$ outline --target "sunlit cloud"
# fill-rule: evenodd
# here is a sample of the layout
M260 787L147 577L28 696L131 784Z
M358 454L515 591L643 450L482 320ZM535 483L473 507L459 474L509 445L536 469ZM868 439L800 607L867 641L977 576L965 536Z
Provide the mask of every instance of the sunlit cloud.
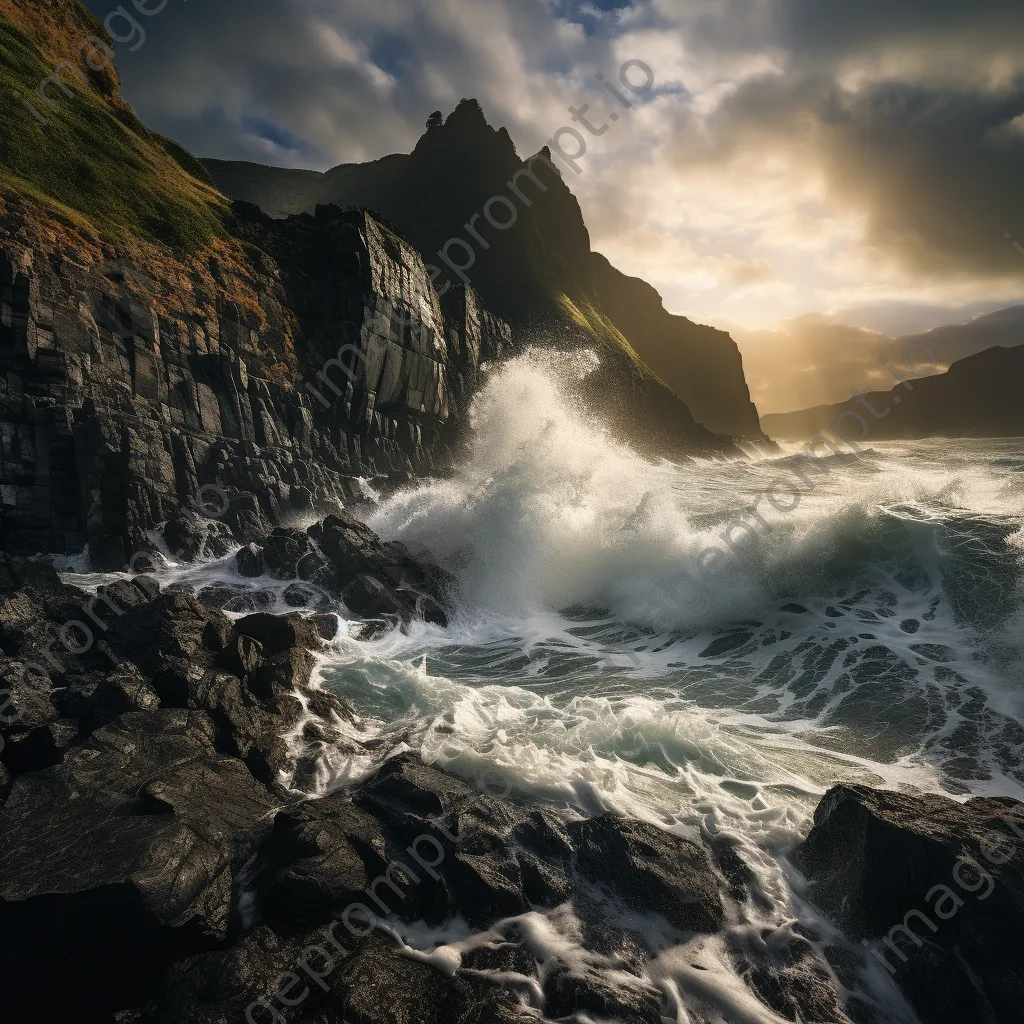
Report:
M432 109L451 110L463 96L477 96L492 124L506 126L523 155L537 151L570 117L569 104L607 113L613 101L594 76L615 77L625 59L643 60L656 76L653 91L601 138L589 138L581 175L565 174L585 214L594 245L627 273L646 278L661 291L669 308L705 322L768 329L807 313L845 312L920 309L922 320L1024 300L1024 263L1002 236L1024 237L1019 185L1024 173L1024 6L1016 0L860 0L638 0L620 5L598 0L250 0L243 18L232 5L168 6L140 54L120 54L126 93L145 119L202 155L320 168L412 149Z

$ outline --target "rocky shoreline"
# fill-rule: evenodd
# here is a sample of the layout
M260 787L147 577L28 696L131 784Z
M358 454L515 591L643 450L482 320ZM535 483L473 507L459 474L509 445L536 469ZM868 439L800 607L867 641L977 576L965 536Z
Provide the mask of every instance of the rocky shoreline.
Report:
M860 993L857 978L881 960L925 1024L965 1019L1011 1021L1024 983L1021 953L1023 815L1012 800L953 801L840 786L823 798L807 841L794 853L803 894L862 948L801 925L762 929L757 941L734 924L760 899L753 872L722 836L682 837L641 821L606 815L590 817L522 798L497 771L469 781L422 762L416 754L374 751L350 707L314 682L317 653L333 639L339 620L328 612L226 614L212 601L142 575L90 595L64 583L49 565L4 555L0 561L0 673L7 692L0 755L0 848L0 988L11 1005L46 993L48 1019L133 1022L324 1021L505 1022L548 1019L658 1022L675 1017L667 992L703 1005L725 999L725 1013L812 1022L885 1022L885 1012ZM402 621L427 614L441 623L452 594L445 574L341 512L304 531L279 529L237 550L238 568L311 585L367 620ZM196 555L226 534L188 515L173 528ZM415 921L456 936L433 955L418 952L402 937ZM699 950L716 947L746 988L728 996ZM329 788L331 765L354 755L368 766L358 783ZM666 965L649 922L676 943L690 939L691 961ZM550 940L557 929L576 936L582 955L560 955Z

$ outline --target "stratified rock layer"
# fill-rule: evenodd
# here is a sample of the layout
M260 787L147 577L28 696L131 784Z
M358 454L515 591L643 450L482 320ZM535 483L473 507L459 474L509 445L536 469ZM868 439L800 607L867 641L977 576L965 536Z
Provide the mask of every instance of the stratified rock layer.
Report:
M234 228L250 244L243 261L234 247L202 264L142 261L85 242L45 243L14 202L0 209L0 549L22 553L80 551L87 542L95 564L116 569L149 544L147 534L210 483L222 489L199 494L198 503L216 507L233 489L255 495L259 511L273 522L341 498L350 477L427 470L443 459L460 425L484 361L508 354L510 331L480 307L470 289L450 289L443 306L417 253L367 214L326 208L281 224L251 209L238 209Z

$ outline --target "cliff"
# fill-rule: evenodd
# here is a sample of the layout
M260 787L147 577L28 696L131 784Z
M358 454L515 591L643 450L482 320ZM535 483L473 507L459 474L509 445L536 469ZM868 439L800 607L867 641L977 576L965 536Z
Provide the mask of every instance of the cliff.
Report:
M759 437L758 413L749 395L739 348L729 334L711 327L699 325L667 311L658 292L645 281L627 276L615 268L600 253L592 253L592 264L597 290L602 307L611 321L662 379L687 405L697 421L715 432L750 438Z
M1024 345L1011 348L996 347L954 362L946 373L918 379L911 377L888 392L870 392L847 402L788 413L763 416L761 423L767 434L781 440L805 440L828 434L843 416L840 430L853 440L913 439L935 436L960 437L1008 437L1024 435L1024 404L1021 400L1021 386L1024 381Z
M435 281L421 254L444 235L453 206L484 204L494 182L523 168L506 133L490 130L475 104L466 104L411 155L318 175L274 171L267 182L332 183L325 196L354 209L303 202L308 211L277 220L219 193L203 164L175 143L147 129L123 100L106 30L75 0L0 0L0 81L14 97L0 112L0 548L20 553L89 551L97 565L113 568L152 543L149 532L209 483L247 496L241 504L275 523L337 501L350 492L357 476L421 473L448 464L483 363L510 353L514 338L502 315L518 326L519 338L564 345L599 336L609 356L585 383L585 396L621 435L651 454L675 457L733 453L732 442L700 426L587 298L589 241L578 206L555 170L542 167L539 193L509 245L483 252L473 287L457 278Z
M480 308L469 288L453 294L442 308L418 254L368 215L329 208L285 222L272 222L254 210L238 210L231 224L240 238L251 239L243 261L240 243L217 243L201 257L140 261L65 231L57 242L47 240L13 200L0 201L2 320L0 334L0 428L2 439L0 545L15 552L79 551L87 541L98 564L117 567L147 543L147 532L208 482L256 494L264 514L275 522L345 495L345 479L364 474L427 471L452 437L483 361L508 352L509 329Z
M453 281L437 254L454 238L472 244L472 256L457 244L451 251L459 262L472 264L464 271L490 309L510 323L518 338L591 346L604 362L589 397L604 408L621 429L632 423L632 440L653 449L666 443L665 417L692 443L710 444L706 431L757 439L762 436L747 388L738 351L730 336L667 314L655 290L616 271L593 251L580 206L546 152L523 162L506 130L491 128L476 100L464 100L442 125L429 129L409 155L392 155L370 163L341 165L321 174L235 162L204 161L215 181L226 194L255 204L276 217L314 208L317 203L362 206L380 212ZM483 219L484 208L493 197L507 198L515 205L515 225L500 232ZM503 204L496 216L512 219L508 206ZM693 430L689 414L706 432Z
M210 482L246 497L239 503L277 522L349 494L354 476L429 471L455 440L482 362L509 352L509 330L481 306L470 288L452 287L442 304L416 251L371 216L329 208L280 223L232 203L213 188L202 165L180 147L145 128L122 98L106 31L79 3L61 0L43 4L0 0L0 78L16 98L0 110L0 548L18 552L78 552L87 542L96 565L119 569L132 553L153 546L148 533Z

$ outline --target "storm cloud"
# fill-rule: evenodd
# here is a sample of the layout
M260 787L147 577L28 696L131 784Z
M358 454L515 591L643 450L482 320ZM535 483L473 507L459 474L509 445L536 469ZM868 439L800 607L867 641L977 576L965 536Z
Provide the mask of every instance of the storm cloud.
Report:
M537 151L558 127L571 123L567 107L589 103L598 116L610 108L595 73L614 74L625 59L641 58L654 69L657 87L607 134L592 140L581 175L569 173L597 247L625 271L647 278L662 292L670 309L718 325L765 329L809 312L832 318L841 310L894 310L875 325L883 335L906 332L907 310L923 311L916 330L1024 300L1024 259L1003 235L1024 240L1024 5L1017 0L642 0L629 4L555 0L172 0L147 23L147 42L135 52L118 52L126 95L146 121L204 156L324 169L412 148L431 110L450 111L465 95L479 98L491 123L505 125L523 153ZM101 18L113 7L89 0Z

